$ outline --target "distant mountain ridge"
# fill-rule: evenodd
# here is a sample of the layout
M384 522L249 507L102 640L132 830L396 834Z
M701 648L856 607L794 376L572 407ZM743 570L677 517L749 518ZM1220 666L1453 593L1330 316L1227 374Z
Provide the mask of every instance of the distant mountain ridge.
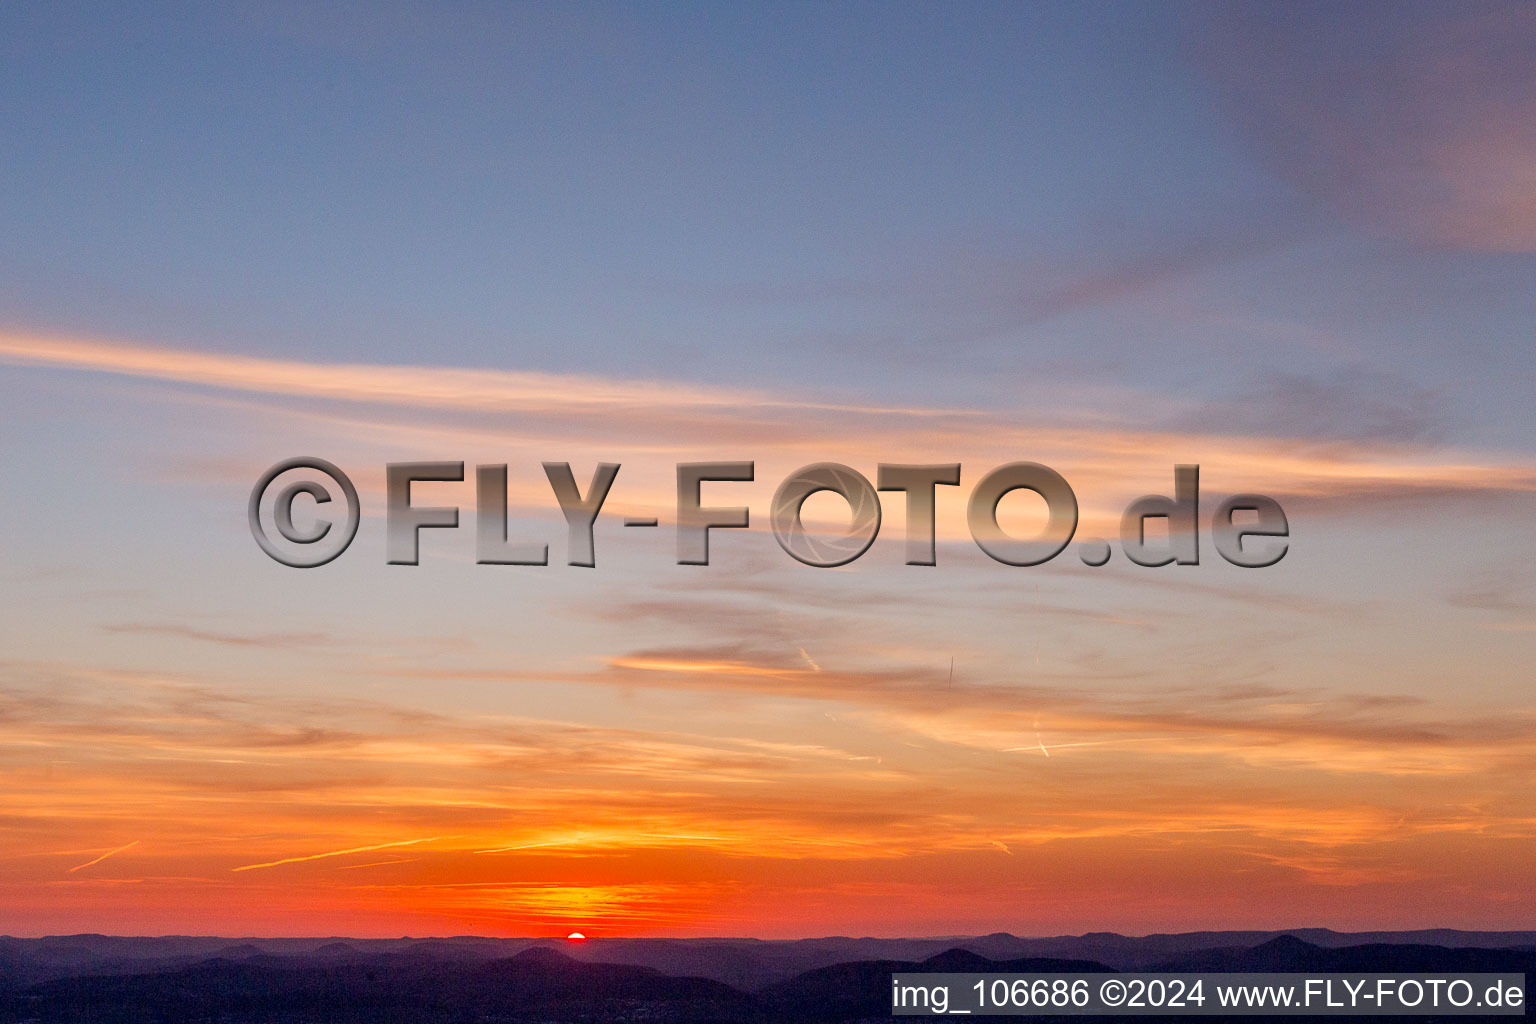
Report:
M19 981L29 983L87 973L133 973L183 966L214 957L238 960L261 954L280 956L399 953L408 952L453 960L488 960L507 957L535 947L550 948L579 961L619 963L714 979L744 990L758 990L819 967L861 960L921 961L950 949L964 949L995 961L1036 957L1091 960L1119 970L1151 968L1183 954L1199 950L1249 949L1286 935L1324 949L1376 944L1495 949L1536 949L1536 931L1474 932L1445 929L1343 933L1321 927L1268 931L1210 931L1127 936L1103 931L1076 936L1022 937L1003 932L979 936L888 938L833 936L788 940L741 938L594 938L578 944L561 939L460 936L428 938L360 939L343 937L285 938L190 936L127 937L87 934L24 939L0 935L0 987Z
M739 1024L889 1019L889 976L895 972L1095 973L1123 969L1175 971L1350 972L1468 971L1523 973L1536 981L1536 949L1527 933L1500 933L1505 945L1484 947L1378 942L1324 946L1288 933L1216 933L1131 938L1105 934L1030 940L1002 934L966 939L644 940L568 943L556 941L479 939L388 940L63 937L44 939L0 938L0 1024L88 1020L103 1024L216 1020L224 1024L333 1022L337 1024L434 1024L472 1020L487 1022L685 1021ZM998 956L977 951L1042 945L1060 947L1076 943L1080 949L1109 949L1121 963L1088 957ZM919 949L935 945L944 947L927 955L871 956L870 952ZM825 958L865 951L779 976L794 962ZM613 960L620 953L667 962L661 967ZM1231 943L1233 936L1269 936L1254 944ZM721 976L758 978L755 984L735 984ZM1126 964L1127 954L1156 961Z

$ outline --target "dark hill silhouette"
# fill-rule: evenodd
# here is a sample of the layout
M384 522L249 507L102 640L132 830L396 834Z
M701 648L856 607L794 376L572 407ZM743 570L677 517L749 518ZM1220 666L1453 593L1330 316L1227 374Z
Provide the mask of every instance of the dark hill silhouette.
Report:
M234 960L257 956L265 955L265 951L254 945L249 943L223 947L216 952L215 957Z
M747 1020L751 1015L750 996L708 979L672 977L645 967L582 963L548 950L531 950L517 957L467 965L396 953L336 961L328 957L263 957L238 962L215 958L184 969L154 974L76 977L43 983L0 1001L0 1020L128 1022L217 1019L231 1024L262 1021L412 1022L552 1020Z
M0 1023L91 1021L101 1024L217 1021L221 1024L362 1024L492 1022L682 1021L738 1024L889 1019L889 977L893 972L1103 973L1116 966L1090 957L994 957L977 950L1067 946L1066 940L1027 940L1001 933L972 940L821 939L782 943L751 940L609 940L575 944L551 940L440 939L436 940L231 940L202 938L150 940L136 957L134 941L101 937L0 941ZM1377 942L1323 946L1290 934L1259 933L1260 939L1247 945L1230 942L1232 932L1137 939L1105 934L1081 937L1078 948L1103 948L1142 957L1171 948L1154 966L1161 971L1285 972L1520 972L1536 980L1536 950L1511 944L1501 948ZM727 972L753 978L782 975L767 985L731 986L718 978ZM647 959L671 968L605 961L607 954ZM860 956L866 950L919 950L916 956ZM1190 944L1215 937L1223 944L1201 948ZM809 960L809 970L789 969Z
M1201 950L1172 957L1151 966L1153 970L1229 972L1300 971L1327 971L1334 952L1286 934L1250 948L1236 947Z
M1093 960L1121 970L1148 969L1185 954L1214 949L1250 949L1286 933L1323 949L1376 944L1495 949L1536 948L1536 932L1497 933L1442 931L1340 933L1324 929L1294 929L1283 932L1204 932L1133 937L1104 932L1075 936L1027 938L1001 932L985 936L911 939L827 937L792 940L735 939L593 938L579 945L556 939L457 936L430 938L360 939L331 936L308 938L239 938L208 936L135 937L79 935L30 939L0 938L0 990L85 974L136 974L182 968L210 958L247 959L253 955L306 956L334 943L344 945L360 956L409 953L465 963L502 958L536 947L553 949L578 961L616 963L652 967L668 974L707 977L746 991L760 991L815 968L862 960L920 961L951 948L962 948L996 961L1038 957Z
M1430 945L1373 943L1330 949L1323 948L1290 936L1283 936L1249 949L1212 949L1181 955L1159 963L1155 969L1163 971L1368 973L1381 972L1524 972L1536 978L1536 953L1519 949L1448 948Z
M341 942L332 942L315 949L311 955L322 957L351 957L359 955L359 950L349 944Z

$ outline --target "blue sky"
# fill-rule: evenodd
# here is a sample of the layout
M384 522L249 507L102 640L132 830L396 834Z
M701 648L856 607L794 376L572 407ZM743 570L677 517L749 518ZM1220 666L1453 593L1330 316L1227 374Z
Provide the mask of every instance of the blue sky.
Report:
M1378 6L1344 21L1307 6L1290 15L1186 5L530 7L159 7L156 13L25 5L6 12L3 294L11 323L269 354L784 383L807 388L997 402L1064 376L1196 398L1285 390L1276 372L1466 398L1457 378L1470 375L1482 401L1519 408L1506 382L1527 369L1517 344L1533 311L1526 255L1432 246L1385 223L1342 220L1275 156L1255 106L1287 102L1294 84L1266 67L1231 69L1222 40L1273 35L1296 50L1290 64L1363 59L1426 19L1422 9ZM1512 441L1508 425L1454 423L1468 437ZM1372 108L1347 79L1336 102Z

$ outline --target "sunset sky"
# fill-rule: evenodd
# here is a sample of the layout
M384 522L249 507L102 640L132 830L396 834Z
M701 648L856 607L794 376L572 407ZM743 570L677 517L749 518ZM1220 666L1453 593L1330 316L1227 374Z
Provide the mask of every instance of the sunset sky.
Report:
M1533 928L1536 895L1536 5L1409 3L155 5L22 3L0 6L0 934L912 935L1271 928ZM1077 491L1081 537L1118 537L1120 509L1140 494L1172 493L1174 464L1201 465L1201 565L1086 567L1072 548L1042 567L992 562L966 532L966 496L986 471L1020 459L1053 466ZM904 566L904 505L889 493L875 546L837 570L795 563L767 528L773 489L794 468L828 460L875 477L879 462L961 463L962 486L939 488L937 566ZM250 488L272 463L303 454L331 460L356 480L364 514L355 544L332 564L301 572L264 556L245 521ZM422 531L420 566L385 564L384 464L463 460L469 480L416 485L416 503L458 505L460 529ZM714 532L709 567L675 564L675 464L752 459L754 482L705 484L705 504L751 507L752 528ZM1209 542L1209 513L1235 491L1273 495L1291 520L1290 553L1267 570L1229 566ZM548 567L476 565L474 464L509 465L510 536L550 544ZM595 568L566 566L566 527L540 462L569 462L583 489L599 461L623 465L597 524ZM1044 517L1018 492L1001 509L1020 535ZM837 521L837 500L819 494L806 513ZM658 517L658 530L623 529L624 515Z

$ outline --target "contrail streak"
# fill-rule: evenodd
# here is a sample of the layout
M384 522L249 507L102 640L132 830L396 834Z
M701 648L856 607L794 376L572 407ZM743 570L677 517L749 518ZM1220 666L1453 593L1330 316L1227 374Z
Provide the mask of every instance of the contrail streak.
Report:
M420 844L442 840L457 838L457 836L442 836L400 841L366 846L297 857L286 858L274 861L236 867L230 870L236 872L251 870L345 855Z
M136 840L117 848L107 851L94 859L87 862L68 869L68 873L73 873L80 870L94 865L118 853L125 851L138 844L139 841Z

